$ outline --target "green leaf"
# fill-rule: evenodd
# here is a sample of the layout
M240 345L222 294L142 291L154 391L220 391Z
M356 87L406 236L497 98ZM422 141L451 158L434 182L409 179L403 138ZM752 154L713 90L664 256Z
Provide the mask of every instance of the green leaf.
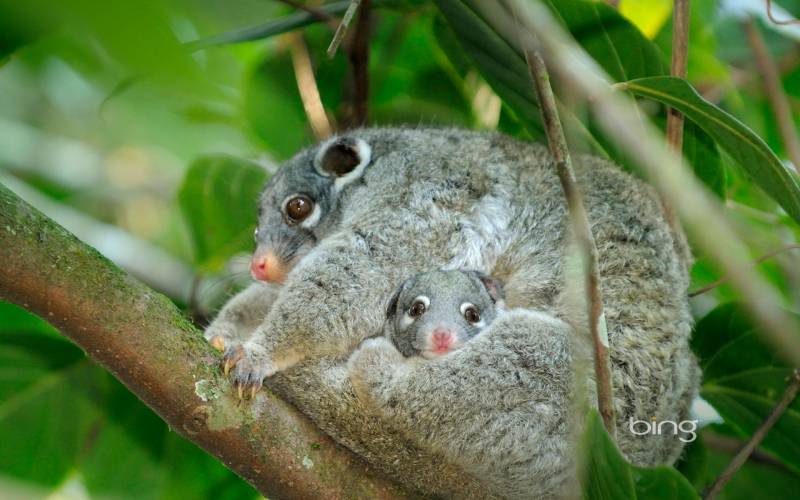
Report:
M796 177L789 171L761 138L734 117L702 98L691 85L682 79L671 77L648 77L619 84L618 88L627 90L637 95L653 99L677 109L707 133L735 160L750 174L755 182L779 204L795 221L800 222L800 188Z
M582 443L586 455L584 475L582 479L583 498L587 500L602 500L631 499L684 499L699 498L689 482L676 470L670 467L643 468L634 466L628 463L607 433L597 412L593 410L588 415Z
M784 467L779 465L752 460L748 460L733 476L730 482L720 493L719 500L753 500L790 498L792 491L800 491L800 477ZM697 485L700 490L705 489L719 476L730 463L733 456L733 452L726 453L713 449L709 446L707 454L707 469Z
M737 303L728 303L718 307L702 319L696 326L692 341L692 346L700 361L704 376L701 394L719 413L728 425L743 439L747 439L767 416L784 392L792 367L763 342L759 331L742 305ZM800 400L795 400L765 438L762 447L772 452L796 472L800 472Z
M481 13L472 0L435 0L453 35L440 30L437 34L440 47L457 64L464 58L455 52L451 39L456 39L465 53L488 83L526 128L531 137L539 139L544 137L539 108L526 63L516 40L506 38L503 31L495 28ZM631 78L665 74L666 67L659 49L614 9L599 2L584 0L559 0L546 3L581 45L615 79L623 81ZM562 108L560 112L569 142L582 149L589 149L596 153L605 154L604 149L573 114Z
M243 95L242 111L248 125L265 147L278 159L287 159L296 153L299 149L313 140L297 85L291 59L287 51L273 51L258 64L246 78Z
M220 269L229 258L238 253L252 250L253 232L256 222L256 202L267 177L266 171L254 163L224 155L202 157L190 165L178 195L181 208L189 228L194 245L196 265L202 270L208 272Z
M668 74L668 69L663 55L657 46L641 33L638 28L625 18L614 8L602 2L583 0L548 0L547 4L577 41L608 74L615 81L624 81L649 76Z
M534 137L544 137L540 113L536 97L525 60L515 47L511 45L484 19L466 2L455 0L436 0L436 4L442 13L458 42L487 82L506 104L512 109ZM441 50L453 52L452 44L440 44Z
M82 351L61 337L54 337L52 327L40 319L15 306L0 301L0 428L4 430L0 445L0 477L52 489L76 472L93 498L256 498L253 489L214 459L172 432L155 414L105 371L91 362Z
M726 196L726 171L722 162L719 151L712 137L691 121L686 121L684 126L683 149L683 154L694 173L709 189L724 200Z

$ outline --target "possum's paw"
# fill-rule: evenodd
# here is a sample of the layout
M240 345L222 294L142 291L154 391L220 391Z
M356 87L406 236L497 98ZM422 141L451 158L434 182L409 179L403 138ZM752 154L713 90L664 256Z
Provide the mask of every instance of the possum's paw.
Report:
M234 347L240 343L237 337L236 330L236 325L226 322L214 322L205 330L204 335L205 339L216 349L223 352Z
M233 386L240 399L251 398L260 390L264 379L272 375L277 371L263 347L256 343L247 342L243 344L226 350L223 360L223 369L226 375L230 373Z
M366 339L357 350L350 357L347 364L349 378L358 398L364 403L374 403L377 396L383 392L382 387L390 381L392 375L399 365L404 363L405 359L388 339L381 337Z

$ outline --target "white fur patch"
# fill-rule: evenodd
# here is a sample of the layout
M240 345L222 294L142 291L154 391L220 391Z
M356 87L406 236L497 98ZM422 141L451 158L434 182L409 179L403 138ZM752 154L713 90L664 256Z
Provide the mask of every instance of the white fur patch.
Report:
M315 203L312 212L300 225L300 227L308 229L315 227L319 221L321 217L321 209L319 205Z
M459 252L445 267L445 269L472 269L491 272L500 256L506 251L511 236L509 229L514 211L513 207L509 206L510 195L505 193L498 193L484 196L479 203L475 205L467 216L461 219L462 230L457 245Z

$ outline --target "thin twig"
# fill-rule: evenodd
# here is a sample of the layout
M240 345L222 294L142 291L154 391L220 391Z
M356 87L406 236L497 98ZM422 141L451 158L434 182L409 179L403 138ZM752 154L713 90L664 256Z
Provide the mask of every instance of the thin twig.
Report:
M731 461L728 466L712 485L708 490L704 497L705 500L711 500L717 497L733 476L742 466L753 452L761 443L771 429L778 421L795 398L800 390L800 370L795 369L790 377L789 383L780 400L745 445Z
M752 265L757 265L775 256L790 250L800 249L800 244L788 244L759 257L753 261ZM693 291L689 292L688 296L691 298L705 293L716 288L730 280L729 276L724 276L707 285Z
M327 54L329 58L333 58L339 46L342 42L349 26L362 1L363 0L351 0L349 5L341 21L327 50Z
M779 25L787 25L800 24L800 20L797 19L779 20L774 17L772 11L772 4L771 0L766 0L766 10L767 16L772 23Z
M304 109L313 132L317 140L325 139L332 134L332 128L323 105L306 44L301 33L296 32L287 35L289 42L292 62L299 92Z
M609 78L589 55L570 37L553 17L550 11L537 2L523 2L519 0L506 0L513 3L527 31L534 32L538 35L550 61L561 77L560 81L578 96L587 100L600 127L619 148L636 158L655 187L671 200L678 210L686 227L691 231L697 244L711 257L715 259L730 276L731 283L739 290L746 305L764 328L760 330L771 344L785 353L793 364L800 364L800 345L796 340L798 321L780 307L781 298L773 286L748 266L742 264L749 260L746 248L737 237L721 208L719 202L703 189L699 182L665 143L652 124L639 122L632 97L612 90ZM491 20L493 26L502 30L507 39L513 39L519 28L512 16L496 7L496 2L473 1L483 16Z
M187 42L183 45L190 51L204 50L216 46L246 42L268 38L313 24L320 21L317 17L307 12L297 12L281 18L274 19L258 25L234 30ZM332 16L344 13L349 5L345 0L323 4L317 9Z
M366 125L368 118L369 82L369 62L370 0L362 0L358 18L348 52L348 56L352 72L352 77L351 112L348 125L350 128Z
M682 78L687 78L689 22L689 0L675 0L673 12L672 48L671 63L671 76ZM666 134L668 144L678 155L682 155L683 145L684 115L674 108L668 108ZM673 229L677 230L677 215L674 208L666 197L662 195L661 199L668 222Z
M703 444L708 448L732 456L736 454L746 444L743 440L728 436L722 435L706 429L704 429L702 436ZM789 471L788 467L779 460L768 454L756 448L747 460L750 462L767 465Z
M578 242L584 267L589 329L594 346L598 407L606 429L613 438L615 434L615 420L606 323L603 309L598 266L598 253L581 195L577 187L571 160L563 130L558 114L555 98L550 83L550 78L544 61L538 48L525 46L524 53L535 88L542 114L550 151L554 159L556 171L563 189L568 206L572 227Z
M317 7L299 2L295 0L278 0L278 1L294 8L308 13L316 19L329 25L332 30L335 30L337 26L333 16Z
M790 161L794 164L796 168L800 168L800 142L792 117L790 104L782 84L779 69L770 54L767 46L753 18L752 17L745 20L742 25L759 71L766 95L768 99L777 123L780 135Z

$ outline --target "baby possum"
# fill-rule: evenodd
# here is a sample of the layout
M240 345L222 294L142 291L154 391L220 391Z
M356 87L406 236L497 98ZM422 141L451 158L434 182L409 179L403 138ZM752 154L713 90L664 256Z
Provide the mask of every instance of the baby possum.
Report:
M504 308L502 285L500 281L477 271L449 271L439 270L418 274L405 280L397 289L387 308L387 318L384 328L384 336L390 339L404 357L419 356L428 359L439 357L457 349L488 327Z
M406 436L421 449L445 456L502 498L517 499L562 497L573 471L567 453L567 429L559 409L553 407L548 399L536 396L554 379L558 388L571 387L564 378L570 376L562 368L571 363L564 345L551 349L568 338L569 328L564 322L541 313L522 309L505 311L500 281L475 271L439 271L420 273L403 282L390 302L382 336L365 340L348 360L348 376L361 403L390 427L401 431L411 429ZM534 429L540 424L563 438L554 445L543 446ZM565 456L566 460L553 460L554 455ZM479 390L475 387L491 387L491 391Z

